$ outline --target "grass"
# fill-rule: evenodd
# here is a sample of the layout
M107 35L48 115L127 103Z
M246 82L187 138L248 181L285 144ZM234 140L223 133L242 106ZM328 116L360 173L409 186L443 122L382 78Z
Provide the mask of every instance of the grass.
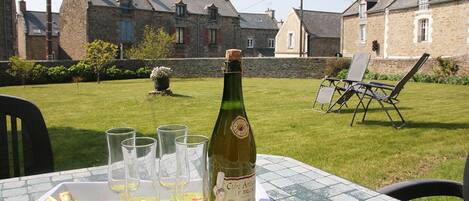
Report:
M469 86L462 86L416 83L408 83L400 97L402 101L399 105L409 123L405 129L396 130L390 126L384 114L374 102L366 123L349 126L353 110L349 109L340 114L321 114L311 110L312 100L320 80L296 79L269 79L247 78L244 82L245 102L256 140L258 153L288 156L374 189L396 182L416 178L441 178L462 181L465 158L469 147L469 117L468 112ZM210 136L217 116L221 99L223 80L215 79L172 79L172 89L176 96L172 97L150 97L146 95L153 85L150 80L142 79L105 82L101 84L91 83L81 83L79 95L74 84L64 84L5 87L0 87L0 93L24 97L36 103L42 111L51 137L54 153L56 169L62 170L106 164L107 155L104 132L107 128L125 126L136 127L140 135L156 137L156 127L161 124L180 123L188 125L191 132Z

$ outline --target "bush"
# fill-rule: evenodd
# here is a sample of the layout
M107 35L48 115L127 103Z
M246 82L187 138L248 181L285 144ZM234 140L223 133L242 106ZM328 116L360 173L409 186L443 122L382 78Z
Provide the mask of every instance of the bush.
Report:
M325 66L324 73L325 76L338 76L339 72L340 72L345 69L347 69L350 67L351 61L350 59L344 58L338 58L334 59L328 59Z
M129 70L125 70L124 69L122 78L127 79L137 78L136 77L136 73L133 71Z
M338 78L341 79L345 79L347 77L348 73L348 69L344 69L340 71L337 75Z
M38 64L31 69L30 78L30 83L37 84L43 84L48 82L49 81L48 76L48 68Z
M7 70L7 73L11 75L11 76L21 80L22 85L25 85L27 80L30 76L31 72L35 65L35 63L31 61L28 61L16 56L14 56L9 58L10 64L10 69Z
M455 60L453 59L447 58L447 59L440 57L438 57L437 60L439 65L435 67L433 67L433 71L434 73L441 82L443 82L446 80L448 80L448 78L456 76L459 70L459 66Z
M49 79L53 82L59 83L62 82L66 82L70 80L70 74L68 70L68 69L63 66L59 66L55 67L52 67L48 69L48 75Z
M74 65L73 65L68 69L71 76L74 77L81 77L86 81L90 81L95 80L95 76L93 70L93 68L89 65L82 61L80 61L80 62Z
M152 72L151 68L147 67L141 67L143 68L138 68L136 71L136 76L139 78L146 78L150 77L151 72Z
M105 72L105 78L110 80L121 79L123 76L123 72L122 70L117 68L116 66L112 66L111 68L107 68Z

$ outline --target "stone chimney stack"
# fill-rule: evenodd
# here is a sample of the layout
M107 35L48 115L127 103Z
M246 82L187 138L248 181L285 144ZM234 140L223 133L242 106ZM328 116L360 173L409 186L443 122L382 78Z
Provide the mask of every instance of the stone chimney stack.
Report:
M19 3L19 9L21 13L25 13L26 11L26 1L22 0L20 0Z
M269 7L267 11L264 12L271 17L273 19L275 19L275 10L271 10Z

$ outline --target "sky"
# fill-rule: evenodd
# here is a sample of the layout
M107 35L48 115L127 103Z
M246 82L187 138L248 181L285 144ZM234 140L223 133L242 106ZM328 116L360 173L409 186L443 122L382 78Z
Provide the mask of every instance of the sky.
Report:
M300 7L300 0L231 0L238 11L239 12L262 13L269 8L276 11L276 16L277 20L285 19L288 14L293 7L298 8ZM304 10L315 10L337 12L343 12L354 0L304 0ZM38 11L46 11L46 0L26 0L27 4L27 10ZM52 12L59 12L60 6L63 0L52 0Z

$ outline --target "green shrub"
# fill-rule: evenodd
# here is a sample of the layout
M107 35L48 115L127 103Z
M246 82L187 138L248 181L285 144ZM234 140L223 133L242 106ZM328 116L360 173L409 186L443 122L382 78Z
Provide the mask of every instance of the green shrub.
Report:
M80 62L74 65L73 65L68 69L72 77L80 77L84 79L82 80L89 81L95 80L95 75L91 66L87 64L83 61L80 61Z
M30 82L36 84L41 84L46 83L49 81L48 76L48 68L43 66L39 64L36 64L32 69L30 75Z
M136 71L136 76L139 78L146 78L150 77L151 72L152 72L151 68L147 67L141 67L143 68L138 68Z
M438 57L437 60L439 65L435 67L433 67L433 71L434 73L440 80L441 81L447 80L448 78L456 76L460 68L456 60L450 58L446 58Z
M344 58L337 58L335 59L328 59L326 62L324 71L324 75L327 76L331 76L333 77L338 76L339 72L340 72L345 69L347 69L350 67L351 61L350 59Z
M345 79L347 77L348 73L348 69L343 69L338 73L337 74L337 78L341 79Z
M134 71L128 70L124 70L123 73L123 77L121 78L128 79L136 78L136 73Z
M58 66L56 67L52 67L48 69L48 75L49 79L53 82L61 83L62 82L66 82L70 80L70 76L71 77L69 72L68 69L63 66Z
M35 65L35 63L31 61L28 61L16 56L14 56L9 58L10 64L10 69L7 70L7 73L16 78L21 80L22 85L25 85L27 80L30 76L31 72Z
M110 80L121 79L123 76L123 71L115 66L110 67L112 68L107 68L105 72L105 78Z

